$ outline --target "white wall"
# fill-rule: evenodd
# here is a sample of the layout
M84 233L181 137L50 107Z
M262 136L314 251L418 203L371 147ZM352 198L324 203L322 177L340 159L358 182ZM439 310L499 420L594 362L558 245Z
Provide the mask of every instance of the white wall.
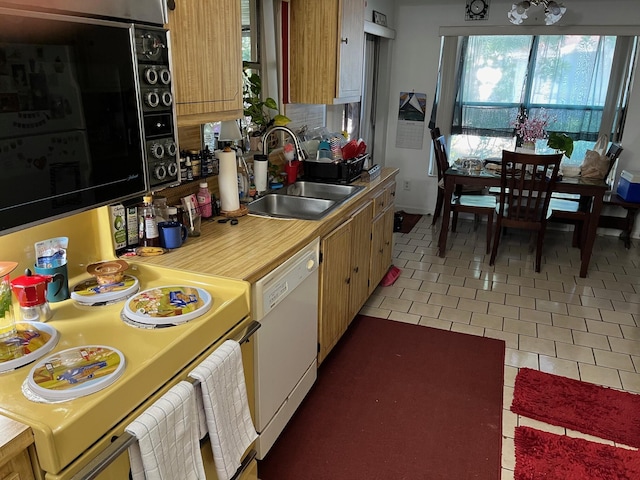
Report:
M465 21L465 0L381 0L368 0L369 7L385 12L384 3L396 5L394 15L386 18L393 18L393 27L396 31L396 39L390 42L391 50L389 65L390 76L388 96L388 122L385 165L399 168L396 207L409 212L426 214L432 213L435 206L437 183L435 178L427 175L428 159L431 153L431 146L428 122L437 80L440 44L439 29L443 27L468 27L485 29L487 33L514 28L508 21L507 13L513 2L509 0L490 0L489 19L480 21ZM640 36L640 2L636 0L565 0L567 12L557 26L570 25L621 25L635 27L630 29ZM399 92L412 91L427 93L427 110L423 146L422 150L415 150L395 147ZM624 168L640 170L640 75L636 74L622 143L624 148L618 171ZM405 191L402 187L404 180L410 181L410 191ZM543 19L539 18L536 23L543 24Z

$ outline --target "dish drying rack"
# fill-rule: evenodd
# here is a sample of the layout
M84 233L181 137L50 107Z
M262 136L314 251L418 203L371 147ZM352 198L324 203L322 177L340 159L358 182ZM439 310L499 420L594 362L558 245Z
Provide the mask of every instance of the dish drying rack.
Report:
M348 160L339 160L327 162L308 159L303 162L304 176L304 180L329 183L348 184L360 178L365 163L371 155L367 153Z

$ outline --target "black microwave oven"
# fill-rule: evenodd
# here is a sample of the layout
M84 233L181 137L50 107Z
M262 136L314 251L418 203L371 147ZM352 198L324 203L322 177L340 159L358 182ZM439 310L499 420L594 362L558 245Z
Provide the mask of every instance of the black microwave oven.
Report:
M169 35L162 23L166 16L161 0L93 2L70 0L22 0L18 3L0 0L0 169L4 183L0 191L0 235L91 208L141 196L145 193L179 183L175 114L171 70Z

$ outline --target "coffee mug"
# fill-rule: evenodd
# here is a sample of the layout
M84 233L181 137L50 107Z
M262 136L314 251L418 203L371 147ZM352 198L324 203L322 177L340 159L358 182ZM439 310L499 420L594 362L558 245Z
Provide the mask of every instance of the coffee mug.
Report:
M34 266L35 273L42 275L48 275L53 277L47 286L46 298L48 302L58 302L70 298L70 295L68 283L68 274L67 263L63 265L49 268Z
M180 247L187 237L188 232L186 227L179 222L171 221L158 223L161 246L168 249L174 249Z

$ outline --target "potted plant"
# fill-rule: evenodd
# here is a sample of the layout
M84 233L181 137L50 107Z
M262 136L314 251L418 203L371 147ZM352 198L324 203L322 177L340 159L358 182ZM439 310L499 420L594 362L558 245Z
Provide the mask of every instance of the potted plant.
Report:
M275 100L272 97L262 98L262 85L260 76L254 72L252 73L250 67L244 62L243 69L244 85L243 83L244 116L248 118L250 123L247 126L247 132L250 136L251 150L257 150L260 148L255 148L263 134L273 125L279 125L283 126L292 121L287 117L279 113L279 109Z
M573 139L566 134L562 133L552 132L549 136L547 143L547 146L554 149L559 152L562 152L568 158L570 158L573 151L574 145Z

